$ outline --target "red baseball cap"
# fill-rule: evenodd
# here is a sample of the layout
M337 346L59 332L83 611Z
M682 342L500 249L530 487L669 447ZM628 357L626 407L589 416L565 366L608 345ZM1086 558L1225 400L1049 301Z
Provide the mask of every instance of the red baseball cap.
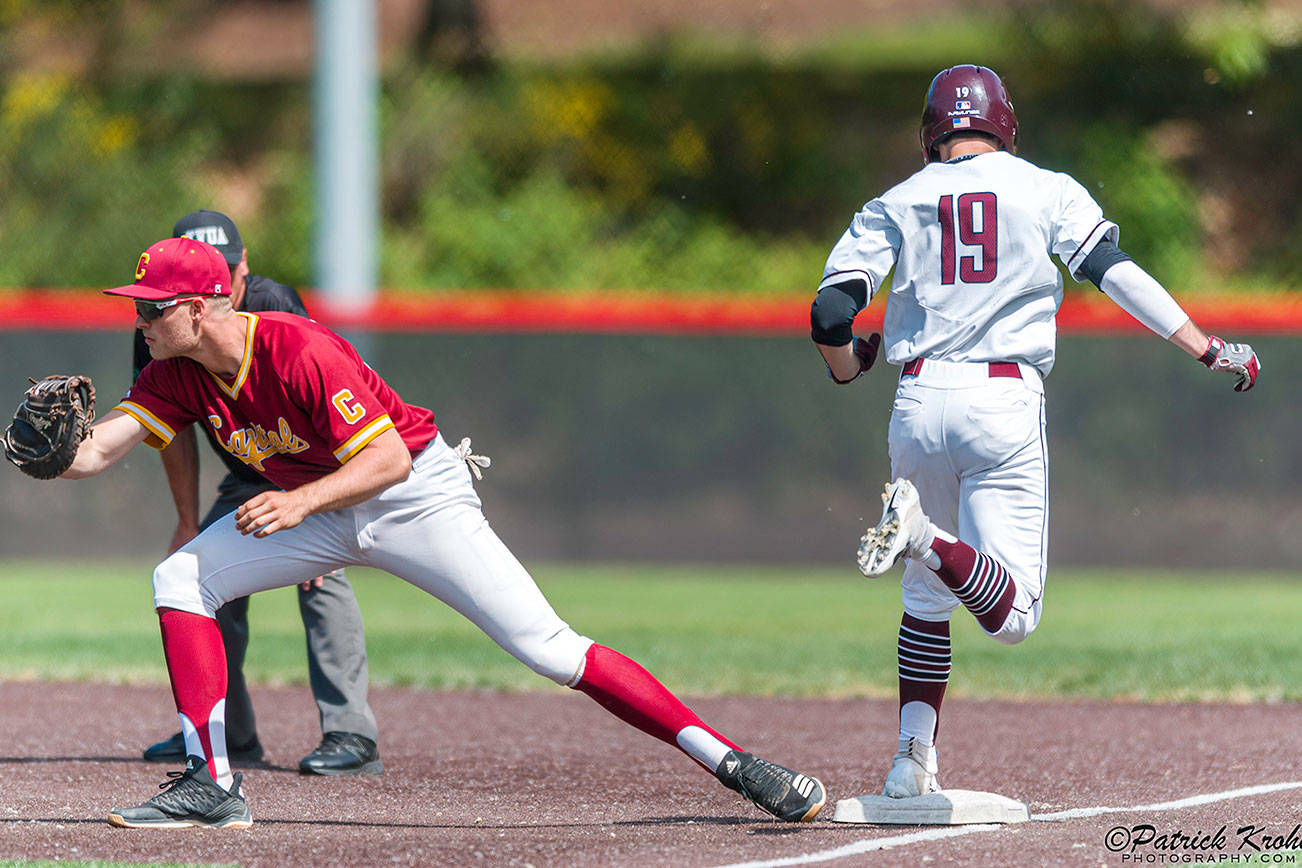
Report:
M152 301L161 301L184 295L230 295L230 268L221 253L210 244L187 238L179 237L166 239L152 245L140 256L135 273L135 284L103 290L107 294Z

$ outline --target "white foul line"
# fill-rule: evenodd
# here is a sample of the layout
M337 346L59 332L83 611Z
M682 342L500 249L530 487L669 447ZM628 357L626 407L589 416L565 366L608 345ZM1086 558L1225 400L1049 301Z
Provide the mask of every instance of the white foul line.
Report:
M795 866L819 862L824 862L877 850L883 850L919 842L960 836L982 831L993 831L1000 827L995 824L980 824L927 830L898 835L863 840L832 849L799 856L732 864L720 868L779 868L783 866Z
M1035 816L1031 819L1046 821L1091 817L1109 813L1176 810L1225 800L1286 790L1302 788L1302 782L1288 782L1275 784L1261 785L1217 793L1200 795L1174 801L1130 807L1100 807L1072 809Z
M1001 827L995 823L952 827L944 827L896 835L861 840L835 848L792 857L729 864L718 868L781 868L829 861L873 851L890 849L911 844L995 830ZM1117 807L1107 806L1073 809L1032 816L1032 821L1051 821L1084 818L1112 813L1165 811L1197 806L1220 801L1293 789L1302 789L1302 781L1254 786L1216 793L1195 796L1173 801L1129 807Z

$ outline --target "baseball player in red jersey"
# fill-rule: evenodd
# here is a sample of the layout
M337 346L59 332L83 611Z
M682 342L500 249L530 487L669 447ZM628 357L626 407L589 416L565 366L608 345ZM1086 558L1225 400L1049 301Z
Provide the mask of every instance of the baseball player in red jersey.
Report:
M158 242L139 257L134 284L106 291L135 299L137 318L153 357L126 397L95 426L65 477L78 478L101 473L141 441L162 448L186 425L205 425L223 447L284 489L257 494L161 562L153 576L165 656L188 753L185 771L171 776L162 793L139 805L110 812L111 824L128 827L248 827L253 820L228 761L224 735L225 657L214 613L226 600L302 581L348 564L369 565L392 572L449 604L535 672L587 694L621 719L685 752L724 783L783 821L810 821L827 800L820 781L751 755L704 723L640 665L576 632L554 612L530 576L490 529L471 481L469 441L454 449L445 444L430 410L405 403L346 341L318 324L287 314L238 312L229 305L229 271L217 250L201 242L179 238Z
M811 312L812 336L835 383L849 383L870 367L883 343L887 361L902 368L888 429L893 482L885 486L883 518L862 539L857 560L865 576L881 576L901 558L907 559L902 580L904 612L897 645L900 701L899 743L882 794L905 798L939 790L935 733L951 663L949 617L959 605L967 607L985 632L1003 644L1019 643L1035 629L1040 616L1047 557L1047 462L1042 381L1055 361L1055 315L1062 300L1063 278L1051 258L1056 255L1074 278L1090 280L1141 323L1214 370L1235 375L1237 392L1253 387L1261 366L1250 346L1224 342L1199 330L1163 287L1117 247L1118 231L1079 182L1016 157L1017 123L1012 104L998 75L986 68L964 64L937 74L927 94L921 128L924 169L865 205L832 250ZM855 338L851 330L854 319L894 268L882 337Z
M369 679L362 617L351 585L342 568L303 584L296 597L305 632L309 682L318 710L322 733L321 743L298 763L304 774L346 775L383 773L378 747L378 725L367 699ZM217 498L206 514L198 512L199 456L194 426L182 430L160 454L177 512L178 521L167 552L173 552L210 523L274 484L209 438L227 472L218 486ZM220 212L199 209L178 219L171 234L211 243L222 254L231 271L231 303L234 309L255 312L282 311L308 317L301 299L293 288L249 271L249 256L234 220ZM228 674L225 719L229 759L238 762L258 761L264 754L243 669L249 642L248 597L228 601L216 613L226 652ZM187 757L183 733L178 732L144 750L145 760L183 764ZM152 359L142 331L133 327L133 381Z

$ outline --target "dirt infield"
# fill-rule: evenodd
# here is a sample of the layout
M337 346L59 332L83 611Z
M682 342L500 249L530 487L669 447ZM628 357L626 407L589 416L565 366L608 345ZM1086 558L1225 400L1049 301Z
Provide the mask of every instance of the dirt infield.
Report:
M1265 827L1247 837L1286 836L1302 819L1302 788L1172 810L1154 808L1018 825L864 853L865 841L918 833L919 829L841 825L822 820L800 827L773 822L717 784L681 754L612 719L593 702L563 690L524 694L376 689L371 699L382 729L381 752L389 771L377 777L331 779L299 777L295 763L320 737L307 688L258 688L253 691L269 762L244 769L255 826L247 831L113 829L105 821L106 810L150 798L165 768L137 760L141 746L172 731L171 700L166 688L4 683L0 687L0 858L208 862L250 865L703 866L782 859L868 865L931 861L949 865L1125 864L1104 845L1109 829L1147 824L1161 834L1227 831L1225 844L1202 854L1240 854L1240 826ZM942 784L996 791L1025 800L1040 816L1073 808L1150 806L1198 795L1302 779L1302 708L1296 705L1243 706L977 702L952 700L942 728ZM822 776L834 799L877 789L893 744L893 702L702 699L690 703L707 719L759 754ZM1161 854L1153 845L1140 845L1136 854Z

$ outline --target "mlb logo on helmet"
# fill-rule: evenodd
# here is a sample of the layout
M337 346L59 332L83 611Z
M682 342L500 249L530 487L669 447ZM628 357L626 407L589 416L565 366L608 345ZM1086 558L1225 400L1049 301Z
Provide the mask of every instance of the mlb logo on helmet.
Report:
M972 107L971 101L967 100L958 100L955 104L955 111L970 111Z

